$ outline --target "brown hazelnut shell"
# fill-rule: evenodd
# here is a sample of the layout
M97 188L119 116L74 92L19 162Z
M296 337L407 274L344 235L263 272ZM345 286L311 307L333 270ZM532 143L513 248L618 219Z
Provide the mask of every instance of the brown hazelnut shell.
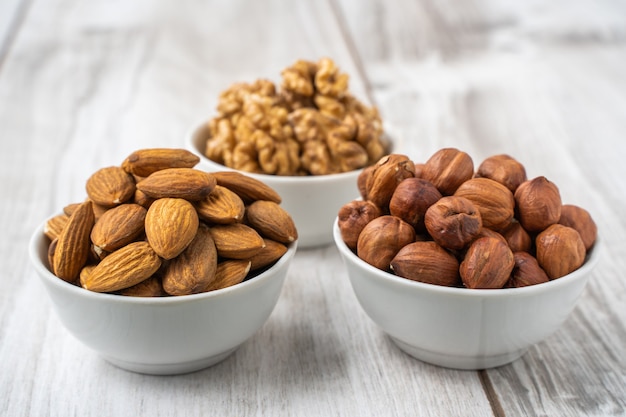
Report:
M389 270L391 260L403 246L413 242L415 239L415 231L413 227L397 217L389 215L383 215L372 220L364 227L359 236L357 242L357 256L374 267L385 271Z
M447 286L457 286L459 283L459 265L457 259L450 253L434 242L430 241L420 241L409 244L403 247L391 261L391 268L396 275L412 280L431 284Z

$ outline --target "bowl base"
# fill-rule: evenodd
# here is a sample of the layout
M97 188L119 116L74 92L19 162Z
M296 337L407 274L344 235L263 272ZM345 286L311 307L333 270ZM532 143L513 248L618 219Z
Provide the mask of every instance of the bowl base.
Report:
M130 362L101 355L106 361L122 369L137 373L155 375L178 375L198 371L214 365L224 360L235 351L239 347L236 347L227 351L210 357L181 363L159 364Z
M443 367L461 370L479 370L497 367L510 363L521 357L526 352L526 348L503 354L483 356L459 356L442 354L418 348L393 337L389 336L392 341L403 351L409 355L424 362Z

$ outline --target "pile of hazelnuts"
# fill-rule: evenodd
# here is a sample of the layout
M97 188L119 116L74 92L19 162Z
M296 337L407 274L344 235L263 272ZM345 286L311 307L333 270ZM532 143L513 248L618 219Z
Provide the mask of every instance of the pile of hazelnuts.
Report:
M588 211L576 205L562 203L558 187L543 176L528 179L524 165L507 154L495 155L484 160L475 171L472 159L467 153L454 148L444 148L436 152L424 163L414 163L408 156L400 154L386 155L375 164L363 170L358 179L358 187L362 198L345 204L338 212L338 223L343 241L361 259L379 269L416 281L445 286L492 289L519 287L538 284L565 276L582 266L597 237L597 227Z

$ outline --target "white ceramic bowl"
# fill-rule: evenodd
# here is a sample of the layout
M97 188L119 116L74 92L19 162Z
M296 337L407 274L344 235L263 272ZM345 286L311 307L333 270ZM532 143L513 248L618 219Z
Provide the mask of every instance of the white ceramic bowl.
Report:
M31 238L29 250L32 263L47 291L55 311L63 325L81 342L118 367L137 372L151 374L180 374L202 369L222 361L261 328L276 305L291 261L296 250L297 242L292 243L283 257L273 266L259 275L234 286L206 293L182 296L147 298L125 296L92 292L70 284L53 275L48 269L47 254L48 240L43 236L43 225L36 230Z
M599 258L602 241L597 241L583 266L567 276L542 284L522 288L487 290L474 290L433 285L412 281L375 268L359 258L344 244L336 220L334 226L334 239L346 267L352 287L361 306L366 313L403 351L420 360L444 367L471 370L491 368L509 363L523 355L530 346L541 341L556 331L574 308Z
M357 170L345 173L315 176L284 176L248 173L244 173L263 182L277 191L282 198L281 206L292 216L298 231L298 248L309 248L331 244L333 240L332 233L332 224L339 210L344 203L359 196L357 184L357 179L362 170ZM211 160L204 155L204 139L208 135L206 123L202 123L193 127L187 136L187 145L189 150L200 157L201 161L198 167L209 172L223 171L232 169Z

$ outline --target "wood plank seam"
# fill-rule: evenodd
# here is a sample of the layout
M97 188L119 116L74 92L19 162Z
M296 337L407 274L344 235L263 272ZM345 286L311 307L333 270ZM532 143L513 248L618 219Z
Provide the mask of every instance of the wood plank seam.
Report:
M3 65L16 38L20 28L21 28L31 4L32 4L32 0L23 0L20 5L19 5L8 30L5 38L0 45L0 72L2 69Z
M484 392L491 407L494 417L506 417L506 415L498 397L497 393L490 379L486 370L481 370L477 372Z
M347 21L341 10L340 6L337 4L337 0L329 0L330 9L335 17L340 31L349 53L353 59L358 73L358 77L363 81L366 96L368 101L371 105L376 106L376 103L373 96L371 84L365 70L364 65L355 42L348 29L349 26Z

